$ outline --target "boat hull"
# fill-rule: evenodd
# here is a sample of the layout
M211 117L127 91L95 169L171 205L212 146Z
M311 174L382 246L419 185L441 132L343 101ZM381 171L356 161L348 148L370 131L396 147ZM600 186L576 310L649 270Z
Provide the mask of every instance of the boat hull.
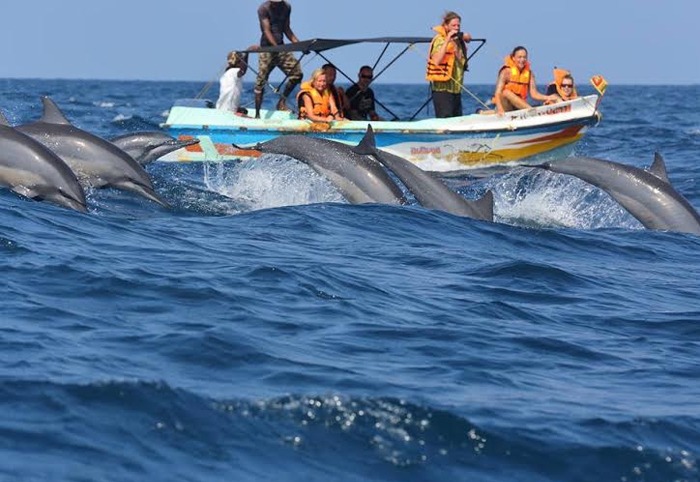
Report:
M572 145L581 139L588 128L599 121L600 115L597 110L598 96L593 95L563 103L507 113L503 116L475 114L456 118L423 120L406 122L339 121L328 123L315 123L291 118L287 112L264 111L260 119L248 118L213 109L173 106L165 126L171 135L184 138L193 137L200 139L200 144L176 151L161 159L165 161L222 161L257 157L258 153L251 149L258 143L286 134L302 134L325 138L356 145L364 136L368 123L373 126L378 147L409 160L425 170L436 171L453 171L521 161Z

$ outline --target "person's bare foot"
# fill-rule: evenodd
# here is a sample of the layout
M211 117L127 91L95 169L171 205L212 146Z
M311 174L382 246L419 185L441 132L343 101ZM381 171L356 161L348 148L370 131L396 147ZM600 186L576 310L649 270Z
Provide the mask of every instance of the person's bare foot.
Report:
M278 102L276 108L276 110L281 111L290 111L286 104L286 99L282 97Z

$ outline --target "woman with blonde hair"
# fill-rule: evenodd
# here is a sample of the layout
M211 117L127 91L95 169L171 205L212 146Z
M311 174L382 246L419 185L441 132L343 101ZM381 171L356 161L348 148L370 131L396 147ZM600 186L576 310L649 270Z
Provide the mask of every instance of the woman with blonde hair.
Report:
M299 109L299 118L319 122L326 122L343 118L328 87L325 70L320 68L313 71L310 81L303 82L297 95L297 101Z

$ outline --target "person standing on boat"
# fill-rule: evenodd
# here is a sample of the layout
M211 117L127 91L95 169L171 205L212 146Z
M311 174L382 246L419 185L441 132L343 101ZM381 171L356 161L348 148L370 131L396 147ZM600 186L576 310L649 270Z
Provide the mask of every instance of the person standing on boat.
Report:
M243 77L247 71L248 54L244 53L240 53L233 51L227 55L227 66L226 70L220 79L220 85L219 96L216 104L216 108L222 110L231 111L237 114L243 114L248 112L244 109L240 108L240 100L243 89Z
M537 89L535 78L528 60L528 53L526 47L518 46L512 51L511 55L505 58L504 63L499 72L493 101L496 106L497 115L502 115L506 112L522 109L527 109L531 107L527 100L528 96L535 100L546 102L557 102L560 98L556 95L543 95Z
M255 97L256 118L259 118L260 109L262 105L264 89L270 74L274 67L280 68L287 76L287 82L277 105L277 110L289 110L286 105L286 99L296 86L301 82L303 75L298 61L291 52L260 52L258 73L254 89ZM283 0L269 0L262 3L258 9L258 16L262 35L261 36L260 47L276 46L284 44L284 36L294 43L299 41L290 27L291 5Z
M307 119L316 122L327 122L343 118L327 85L327 79L324 69L320 68L313 71L311 80L303 83L297 96L297 101L299 109L299 119Z
M358 75L358 81L346 91L346 95L348 99L348 108L347 117L352 120L365 120L380 121L381 119L376 112L375 103L375 96L373 91L369 86L373 79L373 70L370 66L366 65L360 68Z
M430 45L429 56L427 64L426 79L430 82L436 118L454 117L463 115L461 94L464 75L467 65L467 48L466 43L472 39L471 34L461 32L461 18L457 13L450 11L445 14L441 25L433 27L436 34Z

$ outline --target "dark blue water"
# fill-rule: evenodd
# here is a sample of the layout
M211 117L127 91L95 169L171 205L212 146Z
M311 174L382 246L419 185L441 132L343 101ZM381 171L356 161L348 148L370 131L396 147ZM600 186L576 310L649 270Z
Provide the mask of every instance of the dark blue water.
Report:
M148 167L160 194L174 206L170 212L131 194L110 190L89 192L87 216L0 190L0 480L138 480L445 481L700 481L700 237L646 230L602 192L570 178L522 169L448 178L447 183L469 198L493 188L497 223L489 224L420 208L346 204L326 181L290 159L269 157L248 165L154 164ZM575 149L579 153L647 167L657 150L665 156L672 182L693 205L700 208L700 87L640 87L612 85L602 103L603 120ZM50 94L77 126L105 137L158 127L174 98L195 96L202 85L185 83L2 80L0 84L0 106L13 123L38 118L40 94ZM376 86L377 96L406 115L425 97L425 86ZM474 88L486 98L488 86Z

